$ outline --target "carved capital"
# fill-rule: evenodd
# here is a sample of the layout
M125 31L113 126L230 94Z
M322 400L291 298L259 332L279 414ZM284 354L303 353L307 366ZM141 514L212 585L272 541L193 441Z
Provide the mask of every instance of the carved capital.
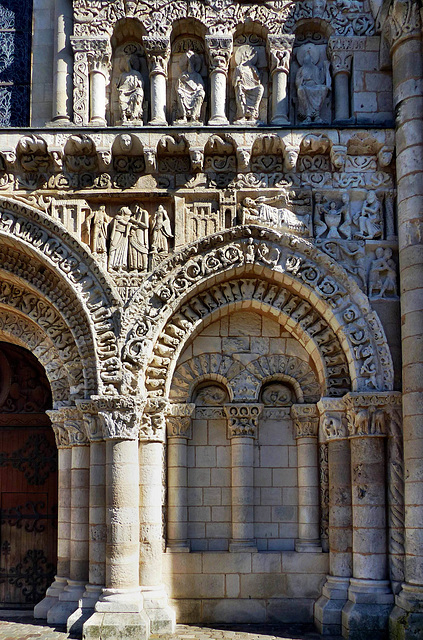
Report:
M192 420L190 416L168 416L167 421L167 434L168 438L179 438L192 439Z
M64 428L65 414L64 408L57 410L50 410L46 412L50 419L52 424L52 428L55 436L56 445L58 449L63 448L67 448L71 447L68 430Z
M172 404L169 404L167 408L167 415L171 416L180 417L190 417L194 414L196 406L195 403L176 403Z
M227 73L230 59L233 48L233 37L229 34L220 34L216 35L206 35L206 45L209 59L210 71L212 73L219 70Z
M111 64L111 54L112 54L110 42L109 38L101 38L91 39L76 37L72 37L71 42L75 55L78 53L82 53L86 54L88 62L88 72L99 71L105 75L110 70Z
M168 403L166 399L158 397L159 398L150 398L147 402L141 419L139 433L139 440L146 442L164 442L166 433L166 416L168 413Z
M415 0L395 0L392 4L388 18L390 40L392 49L403 41L412 38L420 38L422 25L418 2Z
M228 404L224 406L225 413L228 419L228 437L229 439L237 437L248 437L257 438L258 434L258 420L263 408L263 404L238 403L240 404Z
M398 402L398 394L386 392L376 392L371 394L353 393L349 393L344 397L348 426L349 437L381 437L386 435L386 431L387 417L392 407L396 406Z
M295 36L286 34L276 35L268 35L267 46L270 63L270 70L271 74L278 72L283 72L289 75L291 57Z
M64 407L60 409L60 418L56 429L53 430L58 432L59 437L63 437L63 431L67 433L64 437L64 442L68 442L69 447L87 445L89 442L84 426L84 424L81 413L77 407ZM48 412L52 414L56 412ZM51 415L48 416L52 419Z
M162 74L167 78L168 69L168 65L170 54L170 42L168 38L157 36L144 36L143 41L144 47L149 65L150 73L152 75Z
M294 420L295 432L295 438L310 437L317 437L318 433L319 419L319 413L315 404L297 404L291 406L291 416Z
M332 50L331 53L331 64L334 77L338 73L345 73L350 74L351 70L352 60L353 57L351 52L346 51Z
M92 399L97 405L102 433L104 439L115 439L134 440L138 438L140 420L142 413L143 404L140 400L127 396L114 396L106 397L94 396Z
M98 407L97 403L91 400L76 400L77 407L81 413L86 433L90 441L98 441L103 439L103 433L100 418L98 414Z
M321 428L321 434L326 441L338 440L348 438L348 428L345 413L345 406L343 400L340 398L323 398L316 404L320 414Z

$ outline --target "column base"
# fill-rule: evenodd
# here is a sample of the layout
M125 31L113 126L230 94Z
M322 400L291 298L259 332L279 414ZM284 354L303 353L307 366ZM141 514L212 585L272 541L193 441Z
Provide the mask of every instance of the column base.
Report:
M348 598L348 590L350 579L348 578L332 576L327 576L327 580L322 589L322 595L316 602L314 606L314 622L320 634L325 635L340 635L342 630L342 610Z
M389 581L368 580L351 578L348 593L348 601L342 611L342 636L349 640L385 640L388 636L389 618L394 600Z
M166 553L171 553L190 552L190 544L189 542L184 540L185 541L174 541L168 542L167 546L166 547Z
M107 126L107 122L106 119L97 117L94 117L89 121L88 126L97 127L105 127Z
M78 609L71 614L66 623L68 633L72 633L74 635L81 635L84 623L91 617L94 612L96 603L101 595L103 587L87 584L85 588L85 591L79 603Z
M46 592L46 596L34 607L34 619L47 619L47 614L50 609L57 603L60 595L64 590L68 583L67 579L56 575L53 582Z
M271 124L274 125L278 126L281 125L289 125L290 123L289 119L285 116L278 115L273 118L272 117Z
M150 120L148 124L151 126L159 126L163 127L164 126L168 126L168 122L167 121L163 119L156 118L151 120Z
M223 116L216 116L212 118L211 118L208 123L209 126L222 125L229 125L229 122L227 118Z
M232 540L229 544L229 552L251 552L255 553L258 552L256 541L255 539L251 540Z
M105 613L96 612L83 624L83 640L147 640L150 634L149 621L144 612L134 613L129 612Z
M85 591L85 583L77 581L67 580L68 583L60 595L58 600L54 606L50 608L47 614L47 623L50 625L66 625L68 619L79 607L79 601L82 597Z
M318 553L323 551L322 549L321 540L303 540L299 539L295 541L295 551L298 552Z
M143 596L144 608L144 612L149 619L150 623L150 633L157 634L174 633L176 625L176 615L172 608L168 605L168 599L164 586L160 587L142 587L141 592Z
M397 640L418 640L423 637L423 587L409 584L403 582L401 593L395 598L396 604L390 615L389 624L390 638Z

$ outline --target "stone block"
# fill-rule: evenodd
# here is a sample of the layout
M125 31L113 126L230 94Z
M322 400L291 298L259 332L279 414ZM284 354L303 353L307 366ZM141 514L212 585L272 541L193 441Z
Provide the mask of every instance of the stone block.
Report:
M313 608L314 600L305 598L287 598L281 599L273 598L267 602L266 621L269 624L273 624L277 623L286 624L294 623L300 621L305 624L313 622Z
M223 600L203 600L203 611L202 622L207 623L222 623L263 624L266 619L266 606L264 601L256 599L252 600L226 598Z
M205 574L224 573L228 574L233 573L238 574L251 572L251 553L215 553L211 555L204 554L203 561L203 571Z
M225 595L225 578L224 574L215 574L208 575L190 574L180 574L177 581L173 584L173 597L185 599L190 598L223 598Z
M288 596L287 585L288 576L284 574L280 574L256 573L258 574L241 575L241 584L240 597L251 599L262 598L266 599L279 597L280 598Z
M296 597L312 598L317 599L321 592L322 587L326 579L326 575L324 574L315 573L315 569L306 574L295 573L286 575L286 593L287 597L298 598ZM282 565L284 568L284 562L282 559Z
M83 640L145 640L149 637L150 631L149 621L144 614L128 613L94 613L85 623L83 627Z
M259 553L252 556L252 573L281 573L281 553Z

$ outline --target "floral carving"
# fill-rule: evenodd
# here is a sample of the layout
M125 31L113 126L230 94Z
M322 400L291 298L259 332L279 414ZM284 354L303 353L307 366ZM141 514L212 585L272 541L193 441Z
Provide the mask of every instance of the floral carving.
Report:
M294 421L296 438L311 437L317 437L318 433L319 419L319 414L316 405L312 404L296 404L291 406L291 415Z

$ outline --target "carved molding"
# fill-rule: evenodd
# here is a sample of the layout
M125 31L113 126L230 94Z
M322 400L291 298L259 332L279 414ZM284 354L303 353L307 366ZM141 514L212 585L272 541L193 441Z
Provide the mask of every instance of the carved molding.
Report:
M236 404L228 404L224 405L224 410L228 420L228 439L239 437L250 437L256 439L258 436L258 420L263 408L262 404L238 403Z
M349 437L379 437L387 435L387 419L391 408L398 405L398 393L375 393L371 394L348 393L344 398L348 427Z
M317 437L318 435L319 419L319 413L316 404L294 404L291 408L291 416L294 420L295 434L296 439L302 438Z
M97 406L103 437L106 440L111 439L138 440L139 434L140 422L142 414L143 403L140 399L128 396L93 396L91 399Z

